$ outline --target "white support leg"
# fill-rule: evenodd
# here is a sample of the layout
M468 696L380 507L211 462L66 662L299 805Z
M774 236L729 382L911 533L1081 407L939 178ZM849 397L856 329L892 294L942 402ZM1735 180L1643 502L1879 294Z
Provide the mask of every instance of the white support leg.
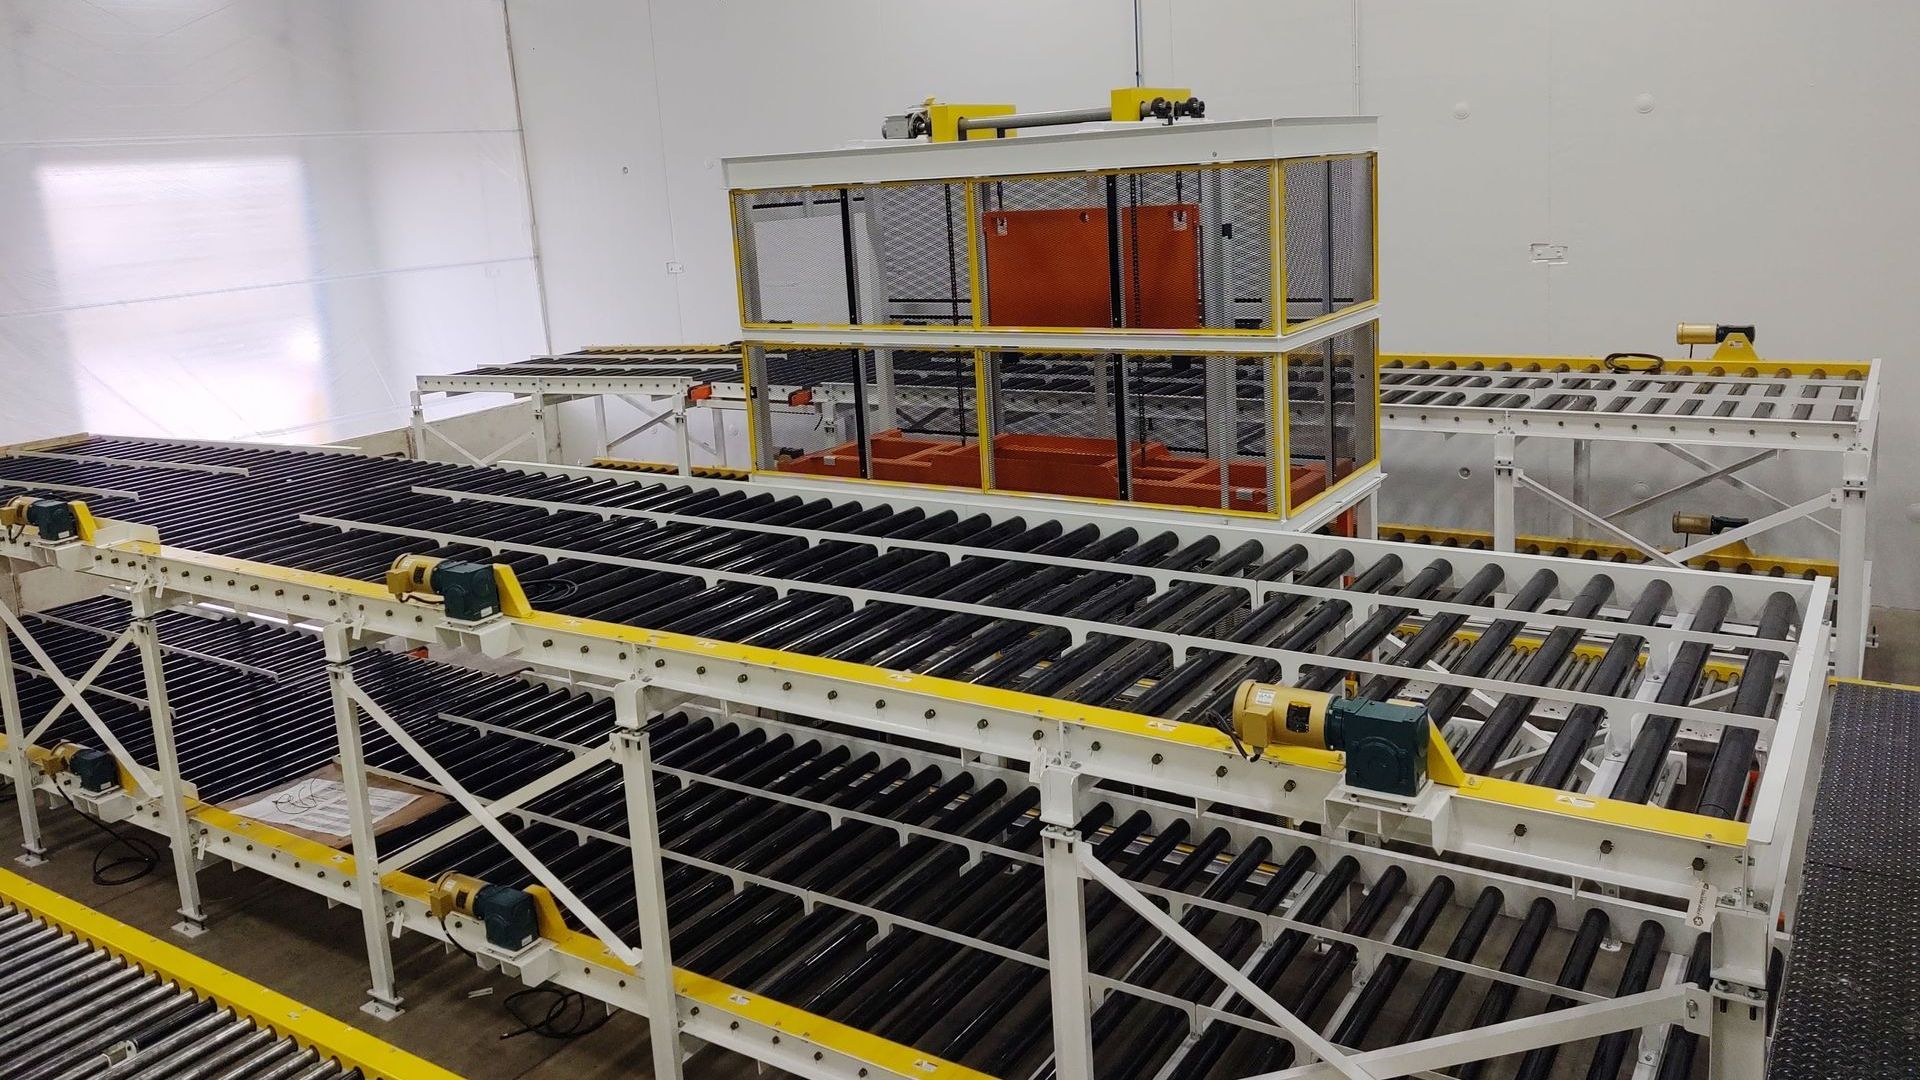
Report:
M161 801L181 904L178 913L182 919L171 928L182 936L197 937L204 933L206 919L197 881L198 864L193 825L188 813L184 782L181 775L156 618L161 607L158 595L143 591L134 593L134 640L141 659L147 705L154 736Z
M1496 433L1494 455L1494 550L1504 552L1516 551L1515 493L1516 489L1516 470L1515 455L1517 439L1509 430Z
M1580 506L1591 510L1591 441L1586 439L1575 439L1572 446L1571 495L1573 501ZM1577 535L1578 519L1569 520L1569 536Z
M1765 1074L1766 1058L1768 928L1772 921L1768 914L1736 906L1722 907L1714 921L1711 947L1713 956L1711 983L1712 1006L1708 1080L1745 1080Z
M1377 541L1379 516L1378 511L1378 488L1369 493L1353 507L1356 538Z
M1862 670L1871 614L1868 594L1867 539L1868 520L1867 503L1871 451L1853 450L1845 453L1843 485L1840 490L1840 543L1835 618L1838 639L1835 660L1836 674L1845 677L1859 677Z
M324 632L329 683L339 746L342 781L348 804L356 895L359 903L371 975L370 999L361 1006L363 1011L382 1020L391 1020L402 1013L402 1000L397 992L384 892L380 884L377 853L358 712L351 694L353 684L347 628L342 624L327 625Z
M1049 824L1043 831L1043 875L1045 892L1055 1072L1059 1080L1092 1080L1093 1059L1085 913L1077 847L1084 842L1072 825Z
M691 436L688 422L686 398L684 393L674 399L672 409L672 420L675 430L678 475L691 476Z
M545 393L536 392L531 395L532 422L531 433L534 444L534 461L541 463L551 462L554 440L551 408Z
M421 392L417 389L409 392L410 413L409 430L409 457L416 460L424 460L427 455L427 424L425 419Z
M595 457L611 457L611 452L605 395L596 395L593 399L593 403L597 440Z
M27 742L12 655L12 635L4 621L0 621L0 716L4 716L4 728L10 762L10 778L13 783L22 832L22 852L15 861L24 866L37 866L46 862L46 852L39 823L36 796L33 784L33 767L26 752Z
M634 679L620 685L615 691L616 729L613 735L614 758L621 764L628 815L641 943L641 965L649 1026L654 1076L662 1080L680 1080L683 1056L674 969L670 951L670 937L650 750L650 737L645 730L647 685Z

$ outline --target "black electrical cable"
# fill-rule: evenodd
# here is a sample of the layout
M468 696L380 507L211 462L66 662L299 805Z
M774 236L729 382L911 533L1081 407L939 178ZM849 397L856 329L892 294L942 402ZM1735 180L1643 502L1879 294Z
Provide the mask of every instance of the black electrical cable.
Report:
M505 1041L529 1033L556 1040L571 1040L590 1034L602 1027L611 1019L612 1013L608 1010L595 1017L589 1017L587 999L577 991L548 986L538 986L517 991L502 999L503 1008L522 1026L501 1034L499 1038ZM519 1003L540 996L551 998L546 1013L535 1020L520 1009ZM576 1013L569 1019L569 1010Z
M93 884L106 887L116 887L129 884L151 874L161 861L158 847L143 838L120 830L84 810L56 783L53 787L75 812L107 836L109 840L95 849L91 874ZM129 854L110 860L106 857L116 846L125 848Z

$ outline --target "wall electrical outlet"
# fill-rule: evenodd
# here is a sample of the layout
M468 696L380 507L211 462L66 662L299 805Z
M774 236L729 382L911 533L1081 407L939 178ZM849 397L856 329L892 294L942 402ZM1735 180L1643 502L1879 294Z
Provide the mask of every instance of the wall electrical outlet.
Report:
M1531 259L1534 263L1555 264L1564 264L1567 260L1567 245L1556 243L1534 243L1530 245Z

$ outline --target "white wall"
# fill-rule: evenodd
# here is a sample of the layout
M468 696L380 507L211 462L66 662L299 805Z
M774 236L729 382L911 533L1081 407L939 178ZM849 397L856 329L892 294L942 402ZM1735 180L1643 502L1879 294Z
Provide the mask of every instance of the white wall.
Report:
M413 373L523 357L545 346L502 0L159 0L102 4L17 0L0 20L0 383L0 443L80 430L210 437L338 438L401 424Z
M1761 354L1783 358L1879 356L1887 360L1875 538L1879 600L1920 607L1912 507L1920 503L1920 430L1905 418L1920 395L1920 371L1901 353L1900 332L1919 281L1906 254L1920 211L1908 190L1920 163L1912 116L1920 85L1907 45L1920 29L1920 5L1895 2L1808 5L1787 0L1585 3L1574 0L1291 0L1142 0L1145 81L1194 87L1217 117L1365 112L1381 116L1384 343L1393 350L1570 353L1671 349L1672 324L1683 319L1758 323ZM555 345L598 341L727 340L737 325L724 202L714 160L725 154L825 147L873 135L880 117L930 95L1050 108L1093 102L1134 76L1133 5L1127 0L974 4L957 24L951 6L917 2L668 4L633 0L509 1ZM1435 439L1389 443L1389 517L1445 523L1485 522L1486 461ZM1653 450L1608 459L1626 477L1676 477L1679 464ZM1529 467L1564 472L1566 448L1539 446ZM1564 265L1532 263L1532 242L1567 244ZM1702 506L1738 514L1755 508L1722 489ZM1522 524L1549 531L1567 524L1535 509Z
M554 341L561 350L588 343L729 341L739 330L727 206L718 163L726 155L813 149L878 136L881 119L935 94L949 100L1012 100L1034 109L1103 101L1107 90L1133 81L1133 20L1130 0L1052 0L1044 5L997 0L960 9L927 0L869 0L824 4L737 0L720 3L651 3L646 0L507 0Z

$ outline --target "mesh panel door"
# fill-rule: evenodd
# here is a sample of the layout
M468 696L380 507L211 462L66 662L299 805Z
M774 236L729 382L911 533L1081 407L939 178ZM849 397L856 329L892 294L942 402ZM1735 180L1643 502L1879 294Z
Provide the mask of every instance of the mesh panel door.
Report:
M1223 436L1208 415L1209 392L1225 371L1216 358L1198 355L1127 354L1124 359L1126 371L1124 408L1129 452L1121 497L1138 502L1218 508L1223 499L1220 455L1214 451Z
M876 349L868 366L869 452L871 478L930 485L977 487L981 485L975 359L972 350Z
M987 354L988 413L992 438L991 485L1000 490L1112 499L1120 498L1116 405L1119 393L1116 382L1126 371L1110 355L1000 352Z
M1259 166L1127 172L1115 177L1121 209L1120 250L1124 326L1164 330L1201 329L1271 329L1273 283L1271 167Z
M853 258L856 243L866 234L865 202L857 189L850 198L843 188L736 192L734 196L734 218L744 322L750 325L801 324L843 326L858 320L860 286Z
M1287 448L1290 465L1291 505L1295 507L1375 460L1375 357L1377 324L1367 323L1286 355Z
M1373 264L1373 179L1371 154L1330 159L1290 160L1282 163L1284 279L1287 324L1294 325L1374 299Z
M1378 455L1375 440L1377 323L1368 323L1334 336L1333 384L1335 396L1334 420L1335 482L1374 461Z
M1273 425L1276 394L1273 358L1269 356L1215 357L1215 362L1229 369L1232 388L1230 402L1214 398L1209 407L1233 439L1222 456L1226 466L1227 486L1225 508L1253 512L1280 513L1281 505L1276 489L1275 472L1277 440Z
M856 383L864 393L866 376L861 369L871 366L871 358L854 349L755 347L750 351L759 469L859 478L864 476L860 425L855 404Z
M875 300L866 307L873 320L888 325L970 326L973 322L965 186L957 183L930 182L880 185L867 188L865 202L872 217L867 231L873 252Z
M1335 428L1334 405L1329 390L1332 380L1334 343L1331 339L1289 352L1283 357L1289 506L1295 509L1330 486L1334 456L1332 434Z

